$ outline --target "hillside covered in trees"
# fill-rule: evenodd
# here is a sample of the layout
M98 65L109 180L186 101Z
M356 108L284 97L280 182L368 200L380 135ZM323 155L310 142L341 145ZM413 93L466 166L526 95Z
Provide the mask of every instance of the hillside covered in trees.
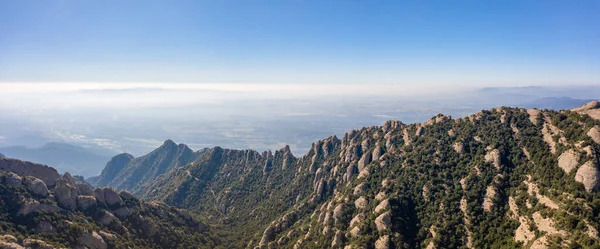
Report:
M89 180L99 187L110 186L131 192L142 200L128 209L135 213L149 210L153 203L175 213L188 213L203 220L198 223L174 222L184 231L168 243L181 248L195 248L194 244L225 248L488 248L600 248L598 233L600 222L600 181L598 168L600 147L600 105L596 101L572 110L558 111L501 107L457 119L440 114L423 123L405 124L399 121L389 121L380 126L366 127L348 132L341 137L332 136L314 143L311 150L303 157L295 157L287 146L277 151L236 150L214 147L195 152L170 140L148 155L138 158L123 154L112 159L99 177ZM130 231L132 238L116 233L119 243L141 243L142 247L153 245L150 237L142 237L131 242L136 234ZM7 224L5 230L28 235L33 233ZM76 213L94 218L99 210ZM103 206L100 210L115 212L119 207ZM202 224L200 230L189 230L190 224ZM125 227L132 222L127 219L120 221ZM57 243L74 243L61 238Z

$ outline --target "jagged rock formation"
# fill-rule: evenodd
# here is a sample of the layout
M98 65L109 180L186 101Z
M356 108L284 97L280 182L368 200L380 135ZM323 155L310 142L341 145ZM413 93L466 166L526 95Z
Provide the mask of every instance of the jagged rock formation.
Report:
M260 153L252 150L231 150L218 147L209 149L191 163L173 167L155 180L135 190L143 199L164 201L168 204L188 209L229 230L234 234L225 246L229 248L480 248L504 247L511 248L591 247L600 246L597 232L600 222L596 214L600 213L599 188L598 166L600 147L600 122L587 114L598 106L589 104L586 108L569 111L528 110L516 108L498 108L458 119L438 115L423 123L406 125L399 121L389 121L380 126L367 127L349 132L340 138L334 136L315 142L307 154L299 158L293 157L288 146L277 151Z
M39 179L43 181L47 185L53 186L55 181L61 176L55 169L48 166L10 158L0 157L0 170L9 171L13 172L20 175L27 176L31 176Z
M199 221L184 210L177 209L158 202L147 203L139 200L128 192L117 193L110 188L92 190L88 185L77 183L69 173L60 176L53 182L49 182L50 190L44 181L32 176L41 172L56 172L50 167L11 160L0 161L0 168L14 170L14 172L0 170L0 208L2 228L0 232L0 248L83 248L96 249L137 247L152 248L172 248L177 245L182 248L213 248L206 240L217 241L210 233L207 225ZM19 175L15 172L24 172L29 175ZM27 170L20 169L18 165L25 166Z

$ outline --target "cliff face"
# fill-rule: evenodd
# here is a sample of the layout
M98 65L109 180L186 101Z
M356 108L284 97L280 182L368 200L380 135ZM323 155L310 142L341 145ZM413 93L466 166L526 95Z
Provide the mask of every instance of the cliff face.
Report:
M600 205L592 200L599 198L598 157L599 145L594 136L600 122L583 113L574 111L546 111L511 108L498 108L459 119L439 115L423 123L406 125L398 121L389 121L382 125L350 131L341 138L331 137L314 143L308 154L300 158L294 158L287 147L277 151L260 153L250 150L211 149L191 164L175 169L160 177L141 191L143 198L161 200L172 205L188 208L233 231L231 247L300 248L413 248L417 247L438 248L482 248L502 245L512 247L590 246L599 245L597 232L600 221L595 214L600 212Z

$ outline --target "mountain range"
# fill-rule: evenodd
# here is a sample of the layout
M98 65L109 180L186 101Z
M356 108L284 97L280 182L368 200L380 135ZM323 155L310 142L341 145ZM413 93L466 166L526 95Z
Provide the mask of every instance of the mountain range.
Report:
M36 148L32 148L21 146L0 147L0 152L6 156L19 159L53 166L61 172L69 172L76 175L80 175L88 177L98 174L105 164L112 156L106 152L99 152L82 147L65 143L51 142Z
M458 119L440 114L422 123L405 124L400 121L387 121L381 126L372 126L350 131L339 137L333 136L314 142L309 152L301 157L294 156L288 145L276 151L237 150L216 147L195 151L169 140L147 155L136 158L128 154L120 154L110 160L100 175L86 180L103 191L121 190L121 199L134 198L138 206L126 207L140 213L146 203L154 203L170 210L187 210L197 223L164 223L165 228L178 227L180 236L160 245L138 232L129 237L116 235L122 243L130 243L131 247L190 248L209 246L216 248L428 248L599 248L600 208L600 173L598 168L600 147L600 102L593 101L578 108L560 111L502 107L483 111ZM66 182L74 188L84 183L73 183L67 174L57 177L54 184L48 183L57 206L69 212L59 196ZM24 204L16 204L2 221L12 227L22 223L17 212ZM16 238L14 243L24 243L24 237L37 234L14 228L7 233ZM82 244L75 240L56 239L46 235L47 241L72 245ZM101 205L103 210L118 215L123 205ZM97 231L119 232L94 220ZM127 229L134 229L135 221L121 221ZM107 247L118 248L117 244L107 243ZM7 188L4 193L14 193L13 189ZM102 197L95 196L96 204ZM14 167L5 169L14 172Z

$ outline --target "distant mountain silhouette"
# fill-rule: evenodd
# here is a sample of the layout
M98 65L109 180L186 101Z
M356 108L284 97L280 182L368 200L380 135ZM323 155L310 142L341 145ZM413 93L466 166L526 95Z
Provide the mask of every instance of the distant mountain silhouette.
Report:
M49 165L55 168L61 172L70 172L77 175L81 175L87 177L98 174L102 169L111 157L110 155L99 154L85 148L65 143L60 143L52 142L37 148L30 148L22 146L13 146L0 148L0 153L4 154L7 157L15 158L27 161Z
M593 100L588 99L576 99L568 97L545 97L522 103L520 106L526 108L548 109L557 110L562 110L575 108L583 105Z

